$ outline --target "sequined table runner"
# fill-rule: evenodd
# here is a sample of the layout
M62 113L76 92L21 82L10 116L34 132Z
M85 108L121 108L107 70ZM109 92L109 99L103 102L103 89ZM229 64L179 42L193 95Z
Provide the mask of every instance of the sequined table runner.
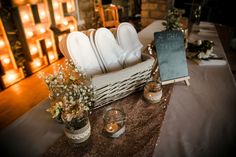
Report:
M90 138L84 143L80 144L73 144L69 143L65 135L61 136L45 153L44 156L49 157L55 156L80 157L129 157L134 156L141 157L148 157L152 156L160 131L160 130L169 101L173 86L174 85L164 85L163 88L163 96L160 103L155 104L151 104L145 101L142 96L143 92L138 92L134 93L127 97L123 99L116 101L109 105L122 107L126 115L126 128L125 133L118 138L113 138L107 137L102 133L103 127L103 118L102 120L103 113L106 107L101 108L94 111L90 118L92 130Z

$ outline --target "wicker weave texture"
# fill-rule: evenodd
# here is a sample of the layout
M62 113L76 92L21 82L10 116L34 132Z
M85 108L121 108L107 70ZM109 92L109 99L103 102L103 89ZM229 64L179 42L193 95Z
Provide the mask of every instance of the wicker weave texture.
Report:
M154 58L146 54L142 54L142 62L127 68L117 71L104 74L100 75L95 75L92 79L92 83L94 88L95 96L95 100L94 109L101 107L114 101L123 98L136 91L142 89L146 82L150 80L151 74L152 69L154 61Z

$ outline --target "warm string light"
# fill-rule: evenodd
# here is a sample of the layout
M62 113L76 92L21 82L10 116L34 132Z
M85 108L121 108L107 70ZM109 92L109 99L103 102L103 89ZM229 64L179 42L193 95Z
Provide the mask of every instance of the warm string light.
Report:
M55 21L60 21L61 17L58 15L56 15L55 19L57 20Z
M36 58L38 59L34 59L33 64L34 67L36 68L41 66L42 64L41 60L39 59L41 58Z
M12 82L17 79L17 73L14 71L10 71L5 74L7 74L7 78L6 76L8 82Z
M46 15L45 11L40 11L40 14L41 18L45 18L46 16Z
M32 55L36 54L38 50L37 47L33 46L31 49L31 53Z
M56 2L55 3L54 1L53 6L56 10L59 6L60 5Z
M68 25L68 21L66 20L64 20L63 23L66 27Z
M71 3L67 3L67 9L71 11L72 10L72 6Z
M5 42L1 39L0 40L0 47L4 47L5 46Z
M51 47L52 45L52 41L48 40L47 39L46 44L47 48Z
M45 33L46 31L46 29L42 27L42 29L41 27L39 31L41 32L39 33Z
M74 31L75 30L75 26L73 25L71 25L69 26L71 31Z
M23 17L24 22L25 21L29 21L29 15L28 14L24 14Z
M3 56L2 61L4 64L9 64L10 62L10 58L8 57L4 57Z
M48 53L49 57L50 62L51 61L55 59L55 57L53 53L54 52L50 52Z
M27 31L27 36L29 37L31 37L35 34L31 31Z

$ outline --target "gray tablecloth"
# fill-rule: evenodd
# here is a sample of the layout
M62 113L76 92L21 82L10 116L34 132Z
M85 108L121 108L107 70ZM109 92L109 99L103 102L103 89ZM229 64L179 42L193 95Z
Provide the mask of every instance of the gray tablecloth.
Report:
M188 61L189 74L191 78L190 81L190 86L188 87L180 83L175 84L168 109L161 129L161 133L153 156L158 157L200 157L223 156L221 157L230 156L236 156L233 150L235 148L236 138L236 89L234 80L228 64L223 66L199 66L195 63L191 61ZM190 41L194 41L198 39L205 39L214 41L215 44L214 49L214 53L226 57L215 27L213 24L202 22L199 28L200 32L191 33L190 37ZM160 22L156 21L149 26L150 30L145 30L139 33L139 37L146 36L148 31L148 37L155 32L160 30ZM145 38L150 40L144 43L152 42L153 38Z

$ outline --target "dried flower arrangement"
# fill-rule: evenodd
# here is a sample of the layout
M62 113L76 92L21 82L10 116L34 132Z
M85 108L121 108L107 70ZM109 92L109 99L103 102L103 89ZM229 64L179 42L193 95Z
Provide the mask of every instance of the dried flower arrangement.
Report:
M64 123L70 123L84 116L84 111L89 111L93 104L93 95L94 95L92 86L90 80L82 70L73 64L72 60L65 60L65 65L58 65L58 71L53 74L50 74L44 77L44 80L48 87L49 91L49 98L51 101L50 107L46 110L52 114L52 118L61 118Z

